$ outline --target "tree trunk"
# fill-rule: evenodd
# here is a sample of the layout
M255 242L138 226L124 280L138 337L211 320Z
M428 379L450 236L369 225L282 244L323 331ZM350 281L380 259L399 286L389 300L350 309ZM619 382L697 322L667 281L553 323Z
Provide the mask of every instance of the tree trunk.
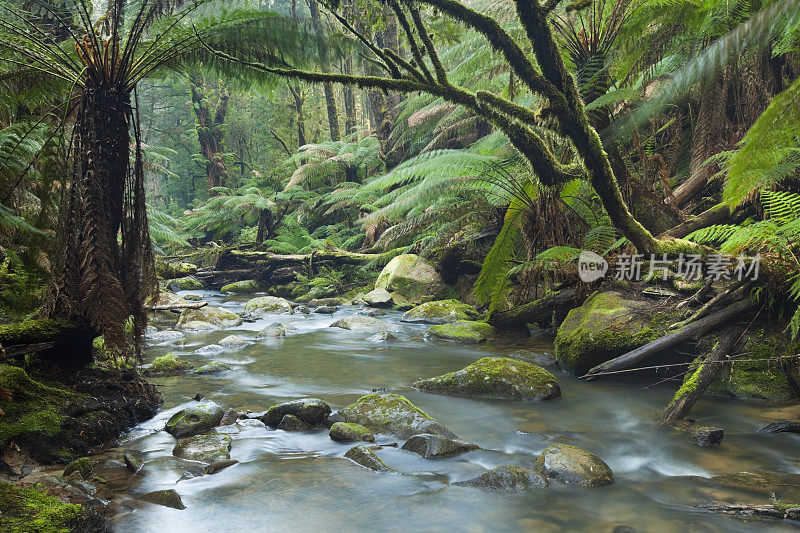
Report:
M324 81L323 86L325 96L328 120L331 140L337 141L341 138L338 114L335 97L332 84ZM314 25L318 41L318 48L320 52L321 66L322 72L329 72L329 68L326 49L317 0L309 0L312 21Z
M295 103L296 120L298 137L298 147L306 145L307 143L305 130L303 106L305 102L305 96L299 83L295 87L290 80L286 82L292 95Z
M343 87L344 104L345 110L345 136L347 136L354 132L356 125L356 113L355 88L351 85L347 85ZM343 71L346 74L352 74L353 66L352 58L348 57L345 61Z
M216 195L211 189L224 186L227 178L227 171L224 161L223 129L228 109L229 94L224 87L220 87L219 99L216 109L212 111L203 79L199 76L194 76L190 84L193 106L196 118L196 127L201 155L206 159L206 177L211 196Z

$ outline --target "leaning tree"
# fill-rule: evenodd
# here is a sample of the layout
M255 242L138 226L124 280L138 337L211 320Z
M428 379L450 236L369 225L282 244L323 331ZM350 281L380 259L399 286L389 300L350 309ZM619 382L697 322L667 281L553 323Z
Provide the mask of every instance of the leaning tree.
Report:
M60 212L60 231L54 279L41 312L43 316L69 320L90 339L104 334L106 346L118 354L132 354L123 324L132 318L135 353L139 354L141 333L146 323L145 300L157 291L145 204L142 153L136 98L136 85L145 78L168 70L190 72L209 66L230 77L242 74L234 63L221 63L207 51L201 42L271 65L298 64L318 53L309 28L273 13L253 10L211 11L212 0L109 0L98 13L92 0L0 0L0 73L8 86L43 87L60 94L49 96L57 104L42 111L41 121L55 120L70 145L72 169L65 169ZM85 360L86 354L66 354Z
M562 0L508 0L524 36L518 39L494 18L471 7L471 3L454 0L386 0L405 38L409 53L404 57L370 37L342 7L340 0L329 0L324 5L345 29L371 51L370 63L381 69L382 74L362 76L271 66L217 49L210 43L204 43L217 57L249 66L255 70L316 83L339 83L363 88L406 93L423 92L463 106L498 127L525 158L539 181L546 185L558 185L577 178L589 180L601 201L613 225L642 253L663 253L698 248L691 243L670 237L656 238L630 212L624 201L612 166L601 138L590 122L578 87L563 58L569 51L562 48L553 30L553 18ZM528 108L503 95L481 90L471 91L452 82L438 54L430 24L439 14L480 33L491 47L501 55L512 73L543 104L537 109ZM739 33L727 36L711 48L704 61L699 61L677 75L673 88L685 85L742 51L745 45L769 37L770 28L765 22L796 9L796 0L772 0L759 18ZM549 130L572 145L574 157L567 163L562 162L539 133L544 129ZM579 0L570 4L566 9L581 9L592 3ZM636 120L653 110L662 98L637 113ZM670 97L670 91L664 91L665 98Z

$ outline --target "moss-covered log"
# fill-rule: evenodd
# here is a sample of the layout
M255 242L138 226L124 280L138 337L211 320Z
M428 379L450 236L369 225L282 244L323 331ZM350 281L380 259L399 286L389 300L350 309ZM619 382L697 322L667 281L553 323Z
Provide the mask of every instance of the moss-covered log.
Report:
M737 328L728 328L722 334L717 344L707 358L695 369L690 378L685 381L665 410L660 418L661 424L668 424L683 419L711 384L721 369L722 363L729 355L741 336L741 331Z
M6 356L10 358L35 352L45 359L64 368L73 368L81 366L91 361L92 353L92 343L97 334L85 326L71 322L46 319L34 319L0 326L0 344L5 350Z
M536 324L540 327L558 326L570 310L581 305L585 299L585 295L581 295L573 288L567 288L560 291L548 294L539 299L508 310L497 310L491 313L488 320L490 324L499 329L508 329L523 328L528 324Z

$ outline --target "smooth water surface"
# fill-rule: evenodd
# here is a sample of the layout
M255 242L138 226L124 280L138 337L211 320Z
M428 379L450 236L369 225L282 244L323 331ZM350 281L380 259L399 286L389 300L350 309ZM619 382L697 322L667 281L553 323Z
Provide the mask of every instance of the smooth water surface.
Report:
M199 366L214 359L231 364L233 371L203 376L191 375L156 379L166 403L157 417L131 430L108 454L113 458L130 451L148 462L143 472L121 487L118 499L123 510L113 521L116 532L327 531L612 531L621 524L642 531L789 531L795 526L777 521L750 521L698 512L691 505L710 502L769 503L768 494L742 495L713 486L703 479L720 473L743 471L800 472L797 459L798 435L756 435L754 430L769 421L800 416L800 407L704 399L692 413L702 423L724 427L727 433L720 448L699 448L683 435L659 427L654 421L674 390L669 386L647 390L643 382L600 381L588 384L555 370L564 397L539 403L473 400L417 392L409 386L414 380L461 368L482 356L508 353L518 348L550 352L549 342L507 337L477 348L422 340L423 326L413 326L398 340L378 345L365 340L370 335L328 327L334 320L360 311L346 306L333 315L277 315L231 329L187 334L187 344L149 346L147 359L172 351ZM199 392L223 406L261 412L275 403L303 397L320 397L339 409L375 388L403 394L459 436L484 448L455 458L430 461L391 446L377 452L385 462L403 474L374 473L342 458L351 445L332 442L324 430L296 433L267 429L247 429L234 436L231 457L240 462L217 474L176 482L188 465L170 454L176 439L161 430L170 414L192 403ZM616 473L613 485L596 488L568 487L552 482L550 488L509 495L448 486L449 482L469 479L501 463L531 466L542 448L559 441L589 449L605 460ZM154 505L125 506L129 495L175 487L188 509L181 511ZM200 356L193 352L234 333L251 344L216 356ZM256 332L275 321L291 322L299 331L282 340L256 340ZM241 311L243 300L205 292L211 304ZM380 319L399 324L400 313L390 312ZM392 436L378 436L377 443L396 442Z

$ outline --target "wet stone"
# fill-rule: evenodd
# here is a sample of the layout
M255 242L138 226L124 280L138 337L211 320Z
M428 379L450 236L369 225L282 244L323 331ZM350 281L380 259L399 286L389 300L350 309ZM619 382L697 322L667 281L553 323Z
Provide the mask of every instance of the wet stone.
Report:
M459 440L450 439L437 435L422 434L412 436L408 440L402 447L403 450L409 451L428 459L446 458L456 456L473 450L480 449L477 445Z

